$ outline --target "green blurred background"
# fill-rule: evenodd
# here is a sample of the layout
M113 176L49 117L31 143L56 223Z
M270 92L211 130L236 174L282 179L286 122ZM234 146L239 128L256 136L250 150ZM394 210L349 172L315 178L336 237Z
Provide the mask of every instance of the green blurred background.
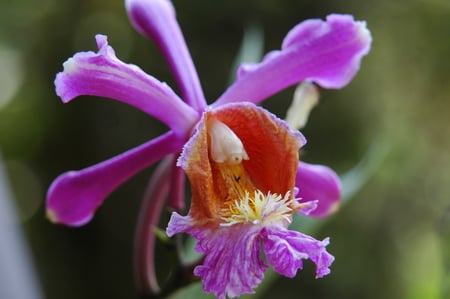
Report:
M293 279L279 278L262 298L400 298L413 299L450 298L450 60L450 4L449 0L371 1L255 0L174 0L177 14L198 70L207 98L212 102L227 86L229 72L241 43L243 28L256 23L264 30L266 51L279 48L282 39L289 29L305 18L323 18L332 12L353 14L358 20L366 20L374 38L372 51L363 61L361 71L350 85L339 91L323 91L320 104L313 112L304 133L309 141L303 156L305 161L330 165L340 173L347 172L369 153L378 161L369 180L339 212L311 232L315 238L331 237L330 251L336 258L331 275L319 280L314 280L314 270L310 263ZM138 298L134 288L132 265L132 241L139 204L152 169L139 174L115 192L87 226L79 228L69 228L51 224L44 218L44 204L46 189L54 178L64 171L86 167L122 152L160 134L166 128L141 112L112 100L84 97L64 106L54 92L53 80L65 60L78 51L95 50L94 33L107 34L120 59L139 65L149 73L174 86L170 73L154 46L130 27L122 0L2 0L0 4L0 148L45 298ZM290 88L263 104L282 118L294 92ZM166 261L161 260L158 265L163 268Z

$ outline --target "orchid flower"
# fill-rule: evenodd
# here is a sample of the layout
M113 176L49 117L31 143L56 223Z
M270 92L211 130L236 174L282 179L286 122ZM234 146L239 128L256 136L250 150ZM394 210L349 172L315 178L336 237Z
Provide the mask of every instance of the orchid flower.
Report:
M303 81L308 80L324 88L341 88L350 82L358 70L362 58L370 50L371 36L364 22L355 21L350 15L329 15L325 21L317 19L307 20L294 27L284 39L280 50L269 52L260 63L240 65L236 81L214 102L208 105L170 0L126 0L126 7L131 23L140 33L154 41L166 59L180 91L180 96L168 86L134 65L127 64L118 59L104 35L96 35L98 52L79 52L64 63L64 69L55 79L56 92L65 104L82 95L105 97L117 100L135 107L166 124L169 128L168 132L120 155L85 169L63 173L50 186L47 196L47 215L51 221L71 226L80 226L90 221L109 194L135 174L164 158L164 162L154 175L149 204L142 223L156 225L154 216L162 209L164 200L169 197L168 205L181 213L184 207L184 170L190 182L192 193L191 207L186 217L174 212L167 228L168 235L186 232L198 240L197 250L206 255L203 264L196 267L194 273L202 279L204 290L213 293L219 298L232 297L252 292L261 280L269 263L277 272L292 278L302 266L302 259L309 259L316 264L316 276L321 277L329 273L329 267L334 259L326 250L328 238L320 241L299 232L287 230L294 212L315 217L327 216L337 208L340 195L340 184L337 175L328 167L299 162L299 149L307 142L303 135L289 127L287 123L257 105L277 92Z

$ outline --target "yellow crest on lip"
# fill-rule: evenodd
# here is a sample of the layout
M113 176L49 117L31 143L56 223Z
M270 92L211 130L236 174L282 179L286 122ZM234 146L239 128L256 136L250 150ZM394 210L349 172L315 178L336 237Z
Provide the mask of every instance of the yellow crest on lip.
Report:
M248 194L253 194L257 191L266 194L277 194L284 195L293 191L298 163L298 151L301 146L300 138L282 121L263 109L252 104L246 103L232 104L210 111L205 112L194 136L183 153L181 165L185 170L190 181L192 192L192 200L190 214L196 221L211 221L221 222L223 211L239 198L243 198Z

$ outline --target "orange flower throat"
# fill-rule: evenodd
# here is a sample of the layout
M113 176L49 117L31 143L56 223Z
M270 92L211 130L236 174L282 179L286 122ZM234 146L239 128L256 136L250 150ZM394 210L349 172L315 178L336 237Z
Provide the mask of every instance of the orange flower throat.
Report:
M226 190L227 197L222 201L222 206L219 212L221 221L224 221L221 226L228 226L239 223L251 223L256 224L282 220L290 222L293 211L301 207L288 190L284 196L275 193L271 195L270 190L266 195L254 186L242 162L250 159L239 137L227 126L218 120L213 119L210 123L208 129L210 155L220 175Z
M205 112L190 143L186 147L180 158L179 163L185 170L191 183L192 199L190 213L191 217L198 223L213 223L221 225L231 225L237 223L257 223L279 219L288 219L298 205L292 193L294 186L298 163L298 151L302 144L302 139L283 122L261 108L249 103L231 105L212 111Z

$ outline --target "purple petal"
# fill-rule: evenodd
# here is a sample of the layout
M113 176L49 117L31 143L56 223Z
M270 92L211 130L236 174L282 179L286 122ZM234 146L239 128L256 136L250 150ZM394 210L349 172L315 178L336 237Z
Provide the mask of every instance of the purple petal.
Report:
M296 186L299 190L297 197L301 199L301 202L317 201L317 208L311 211L308 215L312 217L324 217L330 215L338 209L341 195L341 189L342 189L340 180L336 173L331 169L325 166L320 165L316 165L300 162L296 178Z
M184 140L180 139L173 132L169 132L161 136L137 147L122 154L100 163L82 170L67 172L57 177L50 187L47 196L47 215L53 222L60 223L72 226L78 226L87 223L93 216L97 208L102 204L106 197L120 185L135 174L168 154L180 151Z
M206 103L197 73L182 33L176 18L174 8L169 0L126 0L126 7L131 22L140 33L155 41L165 57L173 73L183 96L188 104L198 111L203 111L206 107Z
M348 84L358 70L362 57L368 53L371 43L371 36L364 22L354 21L353 17L348 15L329 15L325 21L315 19L302 22L291 30L284 40L281 51L274 51L268 54L262 62L258 64L242 66L238 73L238 79L213 105L220 105L227 102L246 101L257 103L285 88L305 80L311 80L325 88L340 88Z
M329 267L335 258L326 251L326 247L329 243L329 238L319 241L307 235L295 231L291 231L281 227L273 227L271 228L265 228L262 233L264 240L264 251L267 259L274 269L277 272L291 278L295 276L298 269L302 269L302 259L309 259L316 264L316 278L320 278L330 273Z
M158 119L165 123L178 134L186 134L198 117L196 112L184 102L165 84L148 75L135 65L125 64L116 57L112 48L108 45L106 36L97 35L96 40L99 49L98 53L90 52L81 52L68 59L64 64L64 71L59 73L55 80L56 92L65 104L80 95L87 95L107 97L129 104Z
M226 227L215 226L192 227L190 223L191 221L189 216L183 217L174 213L169 223L167 231L169 236L179 232L186 232L190 234L198 240L197 251L205 254L205 259L202 265L195 267L194 274L201 277L204 290L215 294L217 298L235 297L245 293L254 293L254 289L260 282L263 278L267 266L261 258L260 228L251 224L243 224Z

